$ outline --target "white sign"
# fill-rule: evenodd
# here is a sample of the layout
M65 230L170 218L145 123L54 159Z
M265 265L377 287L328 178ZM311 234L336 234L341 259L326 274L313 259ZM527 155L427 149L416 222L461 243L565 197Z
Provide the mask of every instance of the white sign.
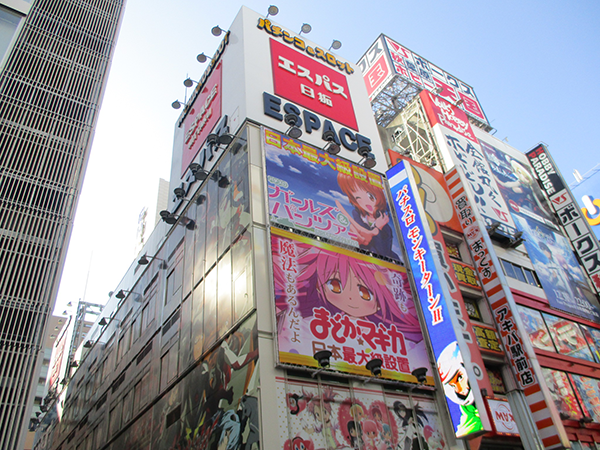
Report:
M491 414L497 433L500 434L519 436L518 428L513 416L509 403L507 401L495 399L487 399Z

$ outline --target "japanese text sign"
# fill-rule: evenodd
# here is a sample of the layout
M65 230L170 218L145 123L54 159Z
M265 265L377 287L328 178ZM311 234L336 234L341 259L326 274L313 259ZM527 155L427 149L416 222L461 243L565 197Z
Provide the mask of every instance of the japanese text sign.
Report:
M530 342L519 328L515 302L508 286L503 283L488 247L490 241L484 226L467 193L465 182L462 178L458 166L447 172L446 177L455 208L462 224L466 241L474 261L479 278L491 308L493 317L503 345L505 353L510 362L517 383L523 390L533 418L545 448L550 449L562 448L567 439L557 414L553 414L549 408L547 395L539 381L539 366L533 364L530 355L534 355Z
M373 255L400 261L400 250L390 218L382 177L378 174L348 161L294 140L284 135L265 129L264 134L270 220L274 223L325 238L330 241L361 249Z
M454 116L449 115L443 123L438 120L437 114L427 113L441 151L449 154L456 166L460 167L467 179L478 209L488 226L498 222L500 230L512 237L516 230L507 206L500 192L487 160L470 126L463 128L462 123L467 119L463 112L451 106L445 109L441 107L448 102L438 97L436 101L440 106L441 110L450 111ZM434 107L431 98L436 98L428 93L422 94L421 99L427 111L433 111ZM459 123L462 125L449 127L454 123Z
M182 175L185 173L189 165L201 149L207 137L219 120L221 116L222 82L222 63L219 63L214 69L201 91L196 98L184 121L184 141L182 159Z
M317 362L313 357L319 350L329 350L332 354L330 361L331 368L345 372L365 375L369 373L365 368L366 363L375 358L381 358L384 377L400 380L409 380L411 370L428 364L423 338L416 314L406 270L400 266L272 227L271 232L279 356L282 363L316 366Z
M439 375L443 384L447 403L456 436L460 438L482 432L484 427L479 414L481 410L476 403L476 389L470 389L475 379L469 381L470 364L464 364L465 360L469 361L459 343L466 348L466 344L461 336L457 335L456 317L447 292L441 284L435 262L436 255L431 246L432 239L429 230L425 227L419 195L414 186L414 181L409 173L411 169L410 164L403 162L393 167L387 173L395 209L415 282L415 287L429 336ZM458 384L454 381L458 378L464 381Z
M527 153L530 162L537 174L543 188L550 199L550 203L560 219L561 224L572 245L575 252L579 257L585 270L592 281L596 294L600 294L600 244L589 224L582 214L572 194L558 173L556 165L544 146L540 145L533 150Z
M358 130L357 123L345 73L344 74L277 41L270 39L274 88L275 94L280 96L355 130Z

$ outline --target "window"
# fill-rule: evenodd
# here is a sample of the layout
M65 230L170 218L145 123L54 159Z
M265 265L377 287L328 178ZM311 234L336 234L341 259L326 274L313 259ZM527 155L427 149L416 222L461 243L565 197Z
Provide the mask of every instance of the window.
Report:
M536 273L532 270L510 262L505 260L500 259L505 275L536 287L541 287L539 280Z
M123 397L122 418L123 424L125 424L131 419L132 415L132 391L127 392Z
M141 324L142 318L143 317L139 316L132 322L131 329L131 342L134 343L140 337L141 333Z
M161 390L165 387L172 381L176 378L178 371L178 349L177 345L174 345L165 353L161 359Z
M20 16L0 6L0 61L1 61L9 47L21 19Z
M478 321L482 321L482 319L480 311L476 300L472 298L469 298L465 296L463 296L463 297L465 308L469 317L470 318Z
M150 324L151 324L155 317L154 308L154 300L156 296L156 293L154 293L144 308L142 312L142 330L146 330Z

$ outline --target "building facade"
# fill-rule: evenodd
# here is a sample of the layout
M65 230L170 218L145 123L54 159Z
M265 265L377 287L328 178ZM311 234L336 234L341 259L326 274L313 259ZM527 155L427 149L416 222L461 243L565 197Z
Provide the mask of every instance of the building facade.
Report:
M568 249L568 226L550 211L526 156L494 138L473 88L382 35L357 66L244 7L227 31L176 124L168 205L137 261L133 262L88 336L89 346L78 353L77 370L69 375L40 424L35 449L332 449L523 449L595 448L599 410L586 390L594 389L593 372L597 366L594 286ZM541 244L564 256L565 265L549 263ZM545 327L540 338L530 323ZM536 242L537 253L525 246Z
M1 332L0 366L2 371L0 397L0 446L7 449L22 448L22 440L27 429L36 384L34 378L39 371L47 323L53 308L80 191L105 83L123 10L123 1L70 1L60 2L37 0L33 2L11 0L0 3L1 33L0 112L0 197L2 204L0 215L0 272Z

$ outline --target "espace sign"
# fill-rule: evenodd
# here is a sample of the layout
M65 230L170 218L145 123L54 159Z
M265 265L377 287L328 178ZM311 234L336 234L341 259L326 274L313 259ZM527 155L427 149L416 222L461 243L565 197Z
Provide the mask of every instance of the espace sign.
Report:
M257 75L252 84L252 88L262 87L262 122L267 126L284 133L290 126L285 116L296 116L295 126L302 130L302 135L296 139L321 149L332 141L340 147L342 156L358 163L370 153L383 170L386 160L378 138L378 133L363 80L350 64L329 51L263 18L257 18L256 28L261 32L253 37L255 62L249 70ZM263 57L263 50L267 50L268 59ZM271 72L265 78L265 71ZM264 73L258 77L260 69ZM255 108L253 102L249 108ZM274 124L272 119L280 123Z
M272 39L270 41L274 88L275 94L342 124L354 130L358 130L356 118L345 75L281 43Z

